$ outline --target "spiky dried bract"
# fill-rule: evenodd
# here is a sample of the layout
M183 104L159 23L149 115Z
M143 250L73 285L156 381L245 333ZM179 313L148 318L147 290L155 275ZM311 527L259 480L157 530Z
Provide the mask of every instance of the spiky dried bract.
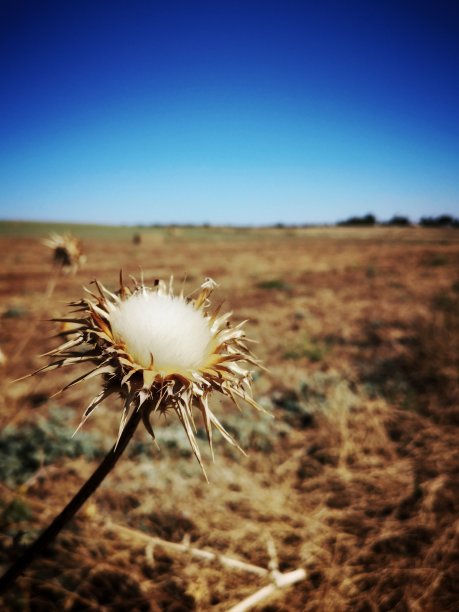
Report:
M83 424L99 403L113 393L121 394L123 406L118 439L133 409L141 410L144 425L151 436L155 438L150 419L152 413L175 412L184 428L194 453L204 471L195 435L194 409L201 413L209 443L212 450L212 427L218 429L226 440L241 450L209 407L209 400L212 392L219 392L237 404L238 398L260 410L251 393L251 367L261 365L247 348L243 322L233 327L229 320L232 313L220 314L218 308L211 313L209 296L217 284L211 279L206 279L196 299L187 298L182 294L174 295L172 281L167 285L162 281L156 281L152 289L134 280L132 288L125 285L120 274L120 290L116 293L109 292L101 283L94 281L97 293L86 290L89 297L70 304L76 316L57 320L64 323L72 323L72 327L60 334L68 339L64 344L47 354L54 359L42 371L83 362L92 362L96 367L73 381L66 388L97 375L103 376L102 389L86 409L79 427ZM190 337L197 346L190 346ZM175 346L165 346L168 341Z
M53 251L53 260L56 266L60 267L65 272L70 272L75 273L80 265L86 261L86 256L84 255L81 241L75 237L69 234L60 235L56 233L52 233L49 238L42 241L44 245L52 249Z

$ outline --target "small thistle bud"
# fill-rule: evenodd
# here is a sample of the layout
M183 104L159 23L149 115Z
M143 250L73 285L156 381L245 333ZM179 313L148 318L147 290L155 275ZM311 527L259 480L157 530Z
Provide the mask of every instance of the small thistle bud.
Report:
M80 427L98 405L111 394L116 393L122 397L123 403L118 439L133 411L141 411L143 424L154 439L154 433L150 420L152 413L174 411L183 426L194 453L202 467L202 460L195 436L194 410L200 412L212 450L212 427L218 429L226 440L241 450L211 410L209 400L213 392L221 393L237 404L239 398L256 408L261 409L251 396L251 366L260 366L258 361L247 348L243 323L233 327L229 321L231 313L219 315L219 307L211 313L209 297L216 285L212 279L206 279L194 301L181 295L174 295L172 281L167 285L162 281L156 281L152 289L135 281L132 288L126 286L120 275L120 289L115 295L95 280L96 293L87 290L88 298L70 304L79 316L57 320L66 325L61 332L67 339L66 343L47 354L54 359L39 371L86 362L94 363L95 367L69 384L66 388L97 375L102 375L102 389L85 410Z
M81 241L69 234L61 235L54 233L48 238L42 241L43 244L53 250L53 261L56 266L60 268L66 273L76 273L79 266L85 263L86 257L83 252Z

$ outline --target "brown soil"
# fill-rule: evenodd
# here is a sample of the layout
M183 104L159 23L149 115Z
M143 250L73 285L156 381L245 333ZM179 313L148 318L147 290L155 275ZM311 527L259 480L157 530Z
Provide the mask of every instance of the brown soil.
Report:
M457 230L370 228L245 230L205 229L142 230L140 244L127 239L84 240L88 263L74 275L58 276L51 298L52 257L36 237L0 238L0 346L8 361L1 367L0 434L1 499L0 504L0 562L5 568L78 490L116 437L121 403L112 397L97 409L81 433L78 450L69 435L100 385L95 378L56 397L51 396L76 376L76 371L58 371L10 383L47 363L40 355L56 346L55 326L47 320L65 313L65 302L79 298L94 276L115 290L120 267L125 274L144 275L145 281L172 276L190 292L210 275L220 284L212 300L234 312L234 321L249 319L246 330L259 344L254 349L269 370L256 376L253 394L275 418L244 408L242 415L215 397L215 411L240 441L248 457L235 453L216 435L216 463L200 439L210 483L206 483L172 415L155 423L160 451L140 429L119 465L48 551L27 572L4 598L3 610L224 611L268 583L266 579L149 545L140 538L128 537L117 525L174 542L189 539L191 545L268 568L267 542L274 540L281 572L305 568L308 577L260 604L258 611L386 610L451 611L459 609L459 234Z

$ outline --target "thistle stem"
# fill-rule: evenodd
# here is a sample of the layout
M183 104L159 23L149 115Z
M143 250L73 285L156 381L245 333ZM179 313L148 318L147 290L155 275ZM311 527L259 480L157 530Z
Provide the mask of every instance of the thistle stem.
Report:
M117 443L112 448L95 471L61 512L41 534L24 552L13 564L0 579L0 594L12 587L15 581L56 537L98 487L113 468L122 454L133 435L141 419L141 410L135 410L129 419Z
M38 303L34 320L30 323L27 334L23 338L21 343L17 346L15 351L11 357L12 362L18 360L24 350L27 346L36 330L36 329L51 298L58 281L62 273L62 268L60 267L54 271L49 280L47 286Z

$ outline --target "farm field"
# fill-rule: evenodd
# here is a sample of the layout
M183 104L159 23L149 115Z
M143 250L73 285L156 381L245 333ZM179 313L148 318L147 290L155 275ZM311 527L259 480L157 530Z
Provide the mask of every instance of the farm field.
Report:
M281 228L247 229L203 227L144 228L76 226L71 231L82 239L87 260L74 276L56 273L51 251L40 242L61 225L0 223L0 346L6 360L0 367L0 563L4 570L75 494L116 440L122 406L114 395L97 408L76 436L72 437L84 411L101 386L97 376L55 396L61 388L87 369L64 368L14 382L46 364L42 355L58 345L57 326L48 319L67 315L66 303L83 297L83 290L95 277L111 290L117 290L119 274L143 276L147 285L174 276L176 288L190 294L209 276L219 283L211 302L233 312L233 322L248 320L245 329L266 369L255 373L253 393L268 415L241 404L242 412L214 395L214 412L248 454L243 456L214 432L214 463L202 428L197 433L209 480L208 484L174 414L153 421L159 450L141 426L117 466L57 540L4 597L2 610L226 611L270 582L268 577L193 557L192 549L205 550L266 569L277 559L281 573L304 568L307 577L257 604L257 611L453 611L459 603L459 231L451 229L401 228ZM189 551L178 552L152 538L185 544Z

